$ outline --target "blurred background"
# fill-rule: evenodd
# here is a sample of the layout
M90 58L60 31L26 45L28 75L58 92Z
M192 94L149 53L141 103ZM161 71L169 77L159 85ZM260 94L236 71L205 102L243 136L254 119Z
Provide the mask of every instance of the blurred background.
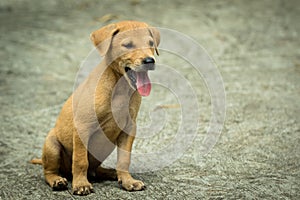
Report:
M72 199L71 191L53 192L44 181L42 168L28 163L30 159L41 156L42 146L47 133L54 125L62 104L72 93L77 73L82 63L94 46L89 39L89 33L107 24L123 20L134 20L143 21L154 26L176 30L189 36L201 45L211 57L218 68L223 79L226 95L226 118L222 133L217 143L209 154L199 158L197 148L206 132L211 115L211 102L207 87L201 77L195 73L189 64L175 56L162 51L157 63L167 64L181 73L191 84L196 92L200 109L197 136L179 158L168 166L153 172L137 173L133 175L147 184L147 190L130 194L120 189L116 182L106 181L94 183L95 193L86 198L91 199L230 199L299 199L300 177L300 47L299 33L300 4L297 0L283 1L278 0L248 1L227 0L223 1L170 0L160 1L156 0L88 1L78 0L74 1L2 0L0 4L0 114L1 133L0 148L0 199ZM168 95L161 87L154 87L151 96L144 101L139 118L139 124L144 125L150 122L149 112L158 111L158 117L162 109L165 114L161 114L169 120L163 130L158 134L136 142L133 151L155 149L173 139L177 128L180 124L180 107L175 97ZM150 76L161 78L168 75L157 70Z

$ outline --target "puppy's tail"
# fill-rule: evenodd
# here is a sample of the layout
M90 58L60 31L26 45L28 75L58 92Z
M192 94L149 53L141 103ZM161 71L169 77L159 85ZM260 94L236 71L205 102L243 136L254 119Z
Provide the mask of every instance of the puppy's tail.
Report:
M43 165L42 159L32 159L30 162L30 163L35 164Z

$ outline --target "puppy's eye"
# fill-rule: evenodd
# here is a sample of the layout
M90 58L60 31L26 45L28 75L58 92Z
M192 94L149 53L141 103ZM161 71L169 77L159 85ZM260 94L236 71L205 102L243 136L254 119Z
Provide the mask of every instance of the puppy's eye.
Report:
M122 46L128 49L134 48L134 46L132 42L130 42L128 43L122 44Z
M154 43L151 39L149 42L149 44L152 48L154 44Z

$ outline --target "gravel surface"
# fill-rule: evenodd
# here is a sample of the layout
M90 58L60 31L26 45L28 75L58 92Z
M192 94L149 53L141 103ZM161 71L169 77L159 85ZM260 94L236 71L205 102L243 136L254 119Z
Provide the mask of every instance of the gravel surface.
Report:
M124 1L85 1L81 0L73 1L4 0L0 2L0 94L1 113L0 170L0 199L300 199L300 45L299 34L300 2L295 0L285 1L274 0L254 1L183 1L175 0L155 1L138 0ZM223 79L226 95L226 118L222 133L213 149L206 156L198 155L197 148L204 136L211 116L211 101L206 85L189 64L162 50L158 63L169 65L181 73L191 84L196 93L200 109L197 136L183 153L179 148L178 159L167 166L152 172L134 173L134 177L141 179L147 184L147 190L139 192L127 192L119 188L117 182L105 181L92 183L96 192L86 197L72 196L70 185L68 191L55 192L44 182L42 167L29 164L30 159L41 156L44 139L54 123L62 105L72 92L77 73L82 62L93 48L89 38L91 32L106 24L129 19L143 21L155 26L173 29L188 35L204 47L218 67ZM144 99L138 123L144 125L150 122L149 111L153 113L154 119L162 116L161 109L167 121L162 131L145 139L137 138L133 152L152 151L162 148L175 138L176 127L180 126L180 110L175 97L161 87L155 86L150 96ZM150 77L163 79L169 75L157 69ZM175 82L169 84L181 88L180 84ZM106 164L110 166L114 159Z

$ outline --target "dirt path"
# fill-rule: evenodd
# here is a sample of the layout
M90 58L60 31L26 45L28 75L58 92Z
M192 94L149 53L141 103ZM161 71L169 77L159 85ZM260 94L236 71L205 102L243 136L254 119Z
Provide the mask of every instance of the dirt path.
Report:
M120 190L116 182L106 181L94 184L95 193L83 199L252 199L299 199L300 189L300 44L299 36L300 32L299 20L300 16L300 1L195 1L145 1L141 0L123 1L107 1L100 3L96 1L52 1L13 1L0 2L0 86L1 122L0 161L0 199L69 199L78 198L71 195L71 191L55 192L51 191L44 181L41 167L28 164L29 159L41 156L41 150L46 134L54 124L62 104L72 92L75 78L80 64L93 48L88 36L92 31L108 23L121 20L130 19L145 21L155 26L174 29L190 36L203 46L214 60L223 78L226 94L226 119L223 131L217 143L208 155L197 160L197 148L211 115L211 104L208 92L205 86L185 63L178 61L169 54L162 52L159 61L177 69L189 80L196 91L201 109L198 136L190 147L180 159L159 171L134 174L148 185L147 190L141 192L131 193ZM135 149L158 149L157 144L163 145L173 138L173 128L177 126L179 118L171 117L180 111L178 107L172 106L166 112L170 119L162 133L136 143ZM147 124L149 120L148 111L154 109L156 105L173 105L177 102L166 94L161 88L157 87L143 105L139 120L140 124ZM158 70L150 76L161 78L167 76Z

